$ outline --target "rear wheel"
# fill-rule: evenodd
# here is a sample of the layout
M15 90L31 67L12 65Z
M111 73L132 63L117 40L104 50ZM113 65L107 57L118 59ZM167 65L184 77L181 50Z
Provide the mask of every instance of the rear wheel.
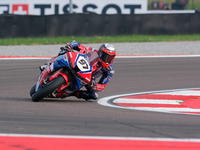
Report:
M62 86L62 85L66 83L63 77L61 76L60 76L54 80L44 87L36 92L36 93L32 95L32 100L33 102L37 102L41 100L45 97L52 93L57 89Z

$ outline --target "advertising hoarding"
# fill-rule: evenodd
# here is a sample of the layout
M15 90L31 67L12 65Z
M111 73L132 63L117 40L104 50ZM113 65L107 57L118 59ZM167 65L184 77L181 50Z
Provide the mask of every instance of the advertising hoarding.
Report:
M148 0L94 0L96 1L90 0L72 0L73 2L73 13L84 13L105 14L142 14L147 12L147 8ZM8 14L29 15L48 15L61 14L65 14L69 13L69 0L47 0L49 1L43 0L1 0L0 3L0 14Z

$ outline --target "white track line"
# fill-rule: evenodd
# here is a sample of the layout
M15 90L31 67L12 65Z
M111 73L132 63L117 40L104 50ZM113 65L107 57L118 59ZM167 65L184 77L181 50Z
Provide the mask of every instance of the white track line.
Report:
M112 102L117 103L122 103L137 104L178 104L184 101L182 100L164 100L158 99L160 100L150 99L131 99L119 98L115 100Z
M175 91L173 92L159 93L155 93L159 95L159 94L172 95L176 95L189 96L200 96L200 91Z
M183 142L181 141L186 142L200 142L200 139L198 138L194 139L196 138L158 138L142 137L120 137L104 136L81 136L77 135L79 136L69 135L65 136L61 135L46 135L30 134L8 134L0 133L0 136L5 137L33 137L50 138L71 138L78 139L76 138L83 139L102 139L119 140L137 140L154 141L168 141Z

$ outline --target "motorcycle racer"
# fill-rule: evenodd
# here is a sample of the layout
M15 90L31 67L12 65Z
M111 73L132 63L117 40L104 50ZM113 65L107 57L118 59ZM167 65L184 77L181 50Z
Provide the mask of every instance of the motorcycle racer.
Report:
M87 101L93 101L97 99L98 97L98 92L100 92L104 90L107 84L114 74L114 68L112 64L114 60L116 55L116 51L115 47L111 44L108 43L102 44L98 50L94 49L91 47L86 47L75 41L73 41L66 44L65 47L60 47L61 51L59 53L57 58L56 59L55 63L51 64L47 69L50 73L51 72L57 68L61 67L62 64L60 60L61 60L65 53L71 51L76 52L76 51L80 53L85 54L92 63L93 69L92 76L92 80L88 83L85 86L86 90L77 90L74 92L68 95L69 96L75 96L78 98L82 98L86 100ZM41 72L45 67L46 69L46 65L42 65L41 67L40 65ZM97 83L97 79L98 77L99 81ZM75 88L73 86L69 88Z

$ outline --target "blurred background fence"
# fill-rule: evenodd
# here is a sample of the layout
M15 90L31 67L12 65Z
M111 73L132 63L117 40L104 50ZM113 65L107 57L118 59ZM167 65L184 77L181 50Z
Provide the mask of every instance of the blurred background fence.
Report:
M141 34L145 35L178 34L196 34L200 33L200 13L196 13L192 14L156 14L124 15L120 14L110 15L82 14L51 15L45 16L16 15L0 16L0 38L28 37L40 37L47 36L45 37L68 36L89 36L120 35Z
M82 5L77 5L81 3L76 3L78 8L95 6L92 13L83 9L83 13L75 13L69 14L66 8L69 4L64 3L56 4L42 4L38 5L38 3L20 4L12 4L6 5L2 3L0 8L2 8L0 18L0 38L30 37L37 37L76 36L99 36L128 35L132 34L155 35L170 34L168 35L183 34L200 34L200 13L197 8L200 8L200 0L139 0L141 1L136 0L134 5L128 5L128 0L124 3L118 0L118 5L112 5L108 3L105 7L100 0L99 3L99 8L102 4L102 8L108 10L108 8L112 10L114 9L115 14L98 14L93 12L97 10L97 5L88 4L84 2ZM59 14L58 8L63 8L65 14ZM13 15L18 11L25 13L24 15ZM47 10L51 10L54 14L50 15L46 15ZM32 10L32 12L40 12L40 15L30 15ZM197 10L191 13L187 13L187 9ZM121 14L122 10L131 13L129 14ZM136 7L137 2L141 2L140 7ZM28 0L31 2L37 0ZM136 14L140 11L141 14ZM176 13L173 13L175 9Z

